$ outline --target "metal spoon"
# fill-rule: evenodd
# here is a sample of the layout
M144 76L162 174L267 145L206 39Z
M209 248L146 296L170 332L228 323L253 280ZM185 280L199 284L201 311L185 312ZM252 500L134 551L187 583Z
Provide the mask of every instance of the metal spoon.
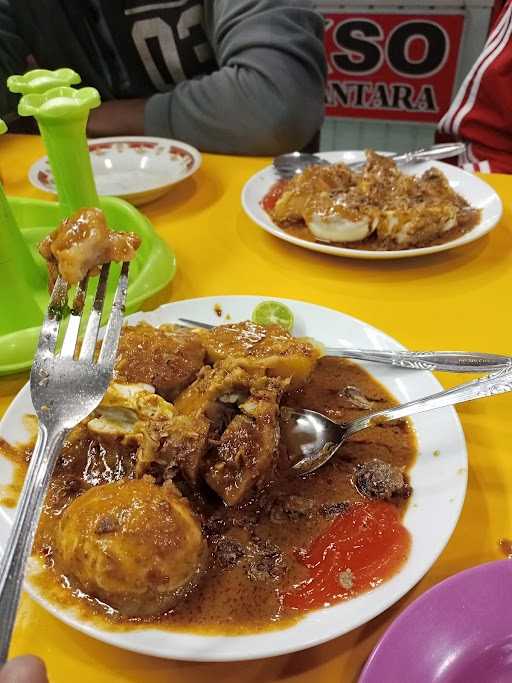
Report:
M273 167L280 177L284 179L288 179L303 172L305 168L312 165L323 166L328 166L332 163L313 154L295 151L295 152L280 155L273 160Z
M457 142L453 143L440 144L401 154L390 155L390 158L394 160L396 164L401 165L415 162L437 160L458 156L464 153L466 148L464 143ZM302 173L306 167L313 165L328 166L331 162L312 154L297 152L286 154L276 157L273 161L273 166L279 176L284 179L289 179L298 174ZM367 162L366 161L354 162L346 165L353 170L357 171L361 170Z
M293 468L300 476L314 471L330 460L347 438L360 431L370 427L423 412L512 391L512 362L498 372L444 391L403 404L399 406L371 413L350 422L338 424L324 415L311 410L285 407L281 408L281 418L282 436L286 443L291 457L295 462Z

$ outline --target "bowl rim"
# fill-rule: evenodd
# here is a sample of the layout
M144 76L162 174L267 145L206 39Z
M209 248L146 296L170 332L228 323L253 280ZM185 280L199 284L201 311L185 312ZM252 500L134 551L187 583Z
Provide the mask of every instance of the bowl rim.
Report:
M109 143L113 145L117 143L125 143L141 141L150 142L157 144L162 144L171 147L173 146L181 148L190 154L193 159L193 164L186 172L178 178L164 182L159 182L149 186L142 190L133 189L128 192L119 193L114 195L107 195L98 193L100 197L113 196L124 199L135 196L144 197L147 193L152 193L159 190L163 191L167 188L184 180L197 172L202 165L203 159L201 152L196 148L182 141L175 139L141 135L139 136L113 136L98 138L92 138L87 140L88 149L90 154L94 154L90 150L91 146ZM43 166L49 166L49 160L47 154L33 162L28 172L28 177L31 184L38 189L53 196L57 196L57 192L39 180L39 174ZM53 173L50 168L50 172L53 177Z

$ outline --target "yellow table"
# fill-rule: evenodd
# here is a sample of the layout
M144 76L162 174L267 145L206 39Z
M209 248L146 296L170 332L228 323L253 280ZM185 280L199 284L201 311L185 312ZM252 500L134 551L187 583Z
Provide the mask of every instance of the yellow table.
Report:
M316 254L283 242L263 232L245 216L240 204L240 191L247 178L267 164L266 160L205 155L203 167L197 174L145 209L157 232L175 249L179 269L173 283L144 306L149 310L165 302L208 295L247 294L293 298L319 304L356 316L383 330L413 349L463 349L503 353L512 352L510 306L512 287L512 218L509 201L512 191L512 177L493 175L484 177L504 199L505 213L501 224L487 236L461 249L421 258L383 262L357 261ZM34 653L45 659L52 683L67 683L73 680L100 683L192 683L215 680L225 683L259 683L273 681L292 683L355 682L365 660L382 633L404 607L432 585L465 568L501 557L497 540L512 536L512 447L511 398L507 395L463 405L459 409L469 449L469 490L458 527L444 552L425 578L398 604L370 623L334 641L300 653L248 663L206 664L173 662L129 653L95 641L67 627L24 596L13 640L11 654ZM44 153L39 138L7 136L0 143L0 171L9 195L44 196L28 184L27 173L30 164ZM25 374L0 380L0 415L28 378ZM469 377L440 375L441 380L447 387Z

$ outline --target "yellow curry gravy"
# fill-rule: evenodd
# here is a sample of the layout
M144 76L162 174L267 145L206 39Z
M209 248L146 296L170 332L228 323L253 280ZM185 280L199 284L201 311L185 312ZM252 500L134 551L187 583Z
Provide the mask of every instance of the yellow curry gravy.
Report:
M75 497L88 488L134 475L135 452L126 446L109 450L86 434L72 446L65 445L53 477L33 551L48 568L31 579L51 601L75 608L85 617L117 629L156 625L160 628L218 634L244 633L283 627L300 618L304 613L283 606L282 594L308 577L307 569L300 561L300 553L322 534L347 507L364 499L353 484L354 465L376 458L408 472L415 458L415 437L407 420L373 427L355 435L342 448L335 458L315 473L303 478L289 478L269 486L249 501L235 508L226 508L210 491L183 491L200 517L209 545L212 560L199 586L171 611L163 616L146 620L122 618L113 610L73 588L66 577L59 576L54 570L52 557L56 526L63 511ZM338 421L349 421L367 412L391 406L394 400L379 383L360 367L342 359L324 358L319 361L308 384L286 396L283 405L315 409ZM19 466L14 481L1 503L12 504L14 488L19 489L30 453L27 447L14 448L0 441L1 453ZM399 497L391 503L403 514L407 499ZM357 387L355 394L345 387ZM240 558L241 546L247 553Z

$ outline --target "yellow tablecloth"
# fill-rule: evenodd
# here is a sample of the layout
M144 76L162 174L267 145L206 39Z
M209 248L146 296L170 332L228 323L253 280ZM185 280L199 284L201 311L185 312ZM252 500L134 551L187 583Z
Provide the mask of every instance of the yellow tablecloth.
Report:
M427 257L383 262L342 259L310 252L283 242L263 232L245 216L240 204L240 193L246 179L267 164L266 160L207 155L198 174L172 189L168 195L144 209L157 231L177 253L178 272L172 284L144 305L147 311L165 302L208 295L239 294L286 297L316 303L356 316L382 329L412 349L463 349L503 353L512 352L511 296L512 292L512 178L500 175L484 176L505 201L504 220L489 235L463 248ZM469 488L461 519L449 544L426 577L398 604L370 623L334 641L300 653L248 663L203 664L168 661L129 653L103 644L78 633L45 612L27 596L23 598L10 654L33 653L45 659L52 683L75 681L152 683L192 683L215 680L225 683L266 683L272 681L292 683L355 682L366 658L382 633L404 607L432 585L465 568L501 557L497 540L512 536L512 422L510 418L512 398L507 395L463 405L459 409L469 449ZM9 195L45 196L30 186L26 174L31 163L44 153L39 138L7 136L0 140L0 172ZM0 415L27 379L26 374L0 379ZM439 375L446 387L469 378L465 376Z

